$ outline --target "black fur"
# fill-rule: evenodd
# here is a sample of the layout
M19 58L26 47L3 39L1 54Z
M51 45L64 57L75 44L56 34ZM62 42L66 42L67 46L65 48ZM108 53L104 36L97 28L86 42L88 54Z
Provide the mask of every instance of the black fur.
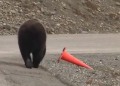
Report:
M39 65L43 58L46 53L46 32L44 28L41 23L37 20L36 19L32 19L27 21L20 27L18 34L18 43L21 54L23 59L25 63L25 66L28 68L33 68L31 67L38 68ZM33 59L31 58L30 53L32 53Z

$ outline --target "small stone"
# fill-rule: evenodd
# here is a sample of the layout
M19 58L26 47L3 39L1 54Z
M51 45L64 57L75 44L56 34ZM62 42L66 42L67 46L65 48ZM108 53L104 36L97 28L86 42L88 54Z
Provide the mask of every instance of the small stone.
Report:
M55 25L60 26L60 24L58 23Z
M98 10L98 8L99 6L95 4L90 1L86 1L85 3L87 6L88 7L94 10ZM99 10L100 10L100 9L99 8Z
M115 3L116 6L120 6L120 3L118 2Z
M57 13L54 11L49 13L53 14L51 15L55 15Z
M86 81L86 84L92 84L93 80L92 82L92 79L90 79Z
M16 13L16 11L14 10L9 11L12 13Z
M115 58L115 60L118 60L118 58Z
M118 15L114 13L110 13L109 16L109 18L113 18L112 19L116 17Z
M24 10L20 9L19 12L22 13L23 11Z
M67 5L63 2L60 3L65 7Z
M54 34L54 32L51 32L51 34Z
M118 13L120 16L120 11Z
M5 23L3 23L3 25L8 25Z
M41 12L44 12L44 10L41 6Z

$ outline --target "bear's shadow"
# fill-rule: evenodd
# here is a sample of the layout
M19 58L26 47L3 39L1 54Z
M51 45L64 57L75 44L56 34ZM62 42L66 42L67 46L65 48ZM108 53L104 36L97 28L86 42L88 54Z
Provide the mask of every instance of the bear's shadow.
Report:
M13 66L17 66L25 68L24 64L16 63L3 61L0 61L0 65L6 65Z

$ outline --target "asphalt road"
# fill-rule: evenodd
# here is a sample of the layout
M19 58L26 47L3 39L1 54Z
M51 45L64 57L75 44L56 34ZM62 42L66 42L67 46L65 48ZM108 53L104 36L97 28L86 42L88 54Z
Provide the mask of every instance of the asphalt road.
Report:
M101 56L105 58L107 62L103 62L107 63L102 66L109 64L113 59L114 57L114 59L119 57L118 53L120 53L120 34L93 34L69 35L65 35L61 34L63 35L48 35L47 42L47 52L42 64L40 66L38 69L28 69L24 67L24 64L20 54L19 51L17 43L17 37L16 35L10 36L0 36L0 81L0 86L71 86L69 85L73 84L73 86L81 86L76 84L77 83L81 83L76 80L77 81L73 83L73 82L69 80L73 78L72 77L64 80L63 78L67 77L67 74L63 74L66 72L62 72L65 70L68 71L69 69L75 67L67 62L61 61L58 66L57 60L62 51L63 47L67 47L66 51L74 55L78 58L82 59L82 60L98 70L97 67L92 64L93 63L96 61L104 61L103 60L104 59L99 57ZM117 69L119 67L114 66L114 63L110 65ZM82 73L84 69L84 71L88 71L91 72L88 70L83 68ZM93 86L99 86L104 84L99 84L101 85L90 85ZM110 86L118 86L114 84L113 84ZM68 74L75 73L73 72L69 72ZM86 86L85 84L81 84L82 86ZM119 63L115 62L117 66ZM102 55L97 54L99 53L102 53ZM99 64L95 63L98 65L101 65L101 63ZM107 84L103 86L107 86L109 84ZM82 78L81 76L81 82L82 80L83 76ZM60 77L58 75L61 74ZM109 55L107 54L108 52L109 54ZM84 76L86 75L84 74L83 74Z
M99 34L82 34L76 35L78 34L70 35L66 35L60 34L62 35L48 35L47 40L47 54L57 54L61 53L62 49L65 47L67 47L67 51L70 53L74 54L79 53L77 54L82 53L108 53L119 52L120 50L120 34L101 34L103 35ZM17 43L17 36L15 35L11 36L0 36L0 45L3 45L1 46L0 47L0 54L6 54L6 53L10 54L14 54L14 53L18 54L19 52L19 51Z

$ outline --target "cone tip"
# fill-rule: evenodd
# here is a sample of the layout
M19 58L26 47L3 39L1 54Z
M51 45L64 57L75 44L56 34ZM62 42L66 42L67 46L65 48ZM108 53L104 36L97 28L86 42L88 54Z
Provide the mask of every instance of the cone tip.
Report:
M93 68L87 65L86 64L86 68L90 69L94 69Z
M94 69L90 67L89 67L88 69Z

